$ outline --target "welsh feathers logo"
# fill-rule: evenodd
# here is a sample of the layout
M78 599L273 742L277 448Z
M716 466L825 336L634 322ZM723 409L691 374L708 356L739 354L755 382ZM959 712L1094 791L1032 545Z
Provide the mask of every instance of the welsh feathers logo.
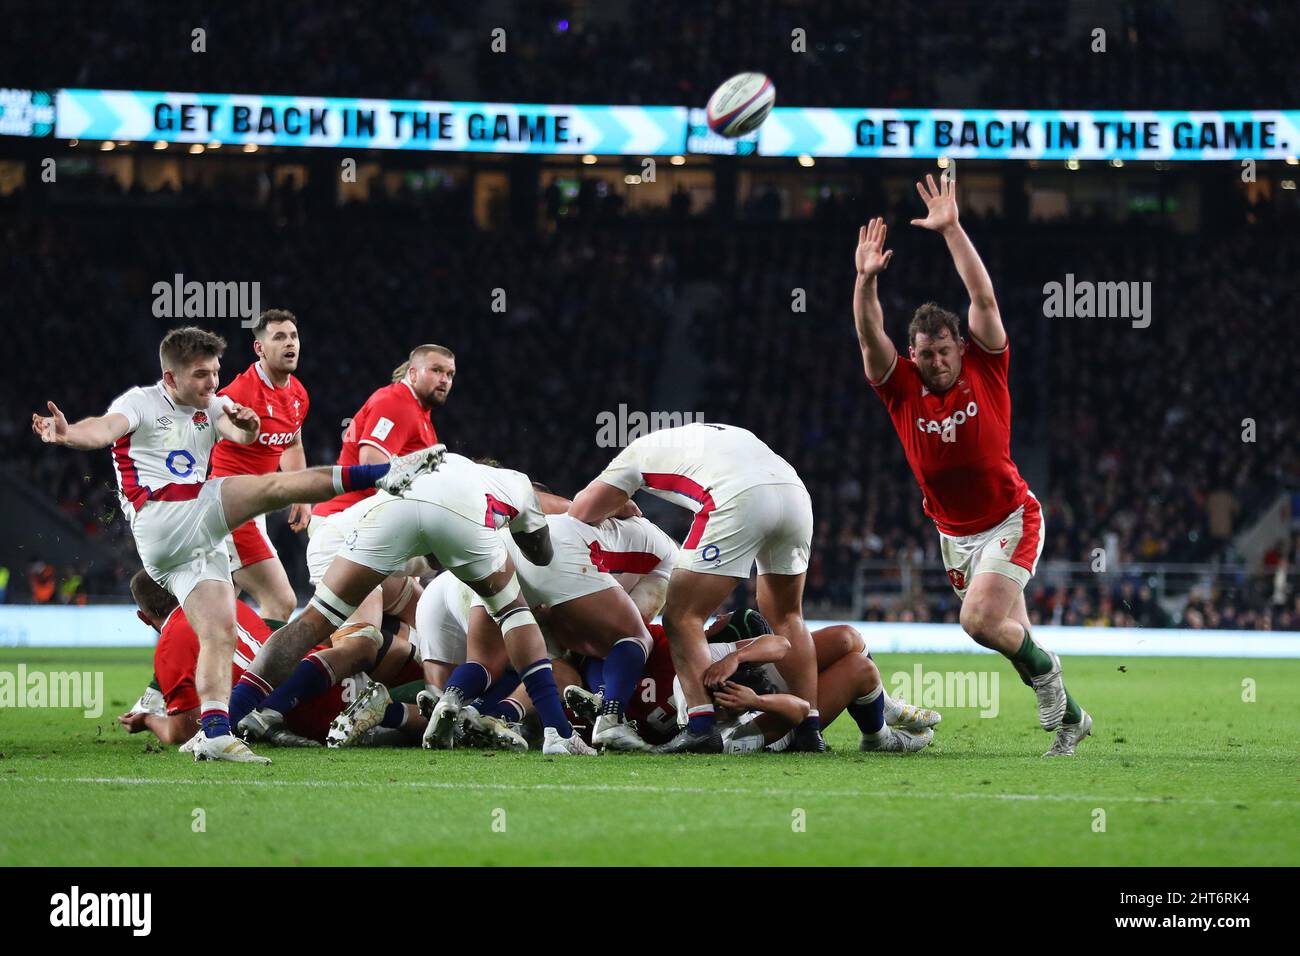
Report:
M196 411L192 418L192 422L196 429L201 430L205 429L210 425L208 417L204 411Z

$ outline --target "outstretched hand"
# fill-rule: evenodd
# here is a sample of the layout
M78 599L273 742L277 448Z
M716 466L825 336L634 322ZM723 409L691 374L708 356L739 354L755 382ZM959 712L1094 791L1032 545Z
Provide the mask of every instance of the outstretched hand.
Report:
M883 249L887 230L882 217L872 219L869 225L860 227L859 238L855 256L855 263L858 274L863 278L873 278L886 269L893 255L893 250L886 251Z
M64 442L68 433L68 423L65 416L52 401L48 401L47 406L52 415L44 416L34 413L32 417L32 424L33 432L40 437L43 442L48 443L60 444Z
M942 231L958 223L958 210L955 192L955 180L942 178L937 187L931 174L926 174L926 183L916 182L917 191L926 205L928 213L927 218L910 220L912 225L935 231Z

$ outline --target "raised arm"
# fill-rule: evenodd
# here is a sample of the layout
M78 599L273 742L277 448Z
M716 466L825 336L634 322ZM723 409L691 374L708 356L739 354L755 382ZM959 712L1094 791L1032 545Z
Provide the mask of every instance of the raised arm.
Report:
M45 443L62 445L79 450L93 450L107 447L129 432L131 426L127 416L117 412L111 412L106 415L86 418L70 425L59 408L50 400L47 405L51 415L43 416L34 413L32 417L33 432Z
M986 350L999 351L1007 344L1007 337L1002 323L991 280L975 248L959 222L955 180L945 180L937 187L931 175L927 174L925 184L917 183L917 190L927 207L927 218L911 220L912 224L940 233L944 238L971 302L968 315L970 333Z
M886 376L896 357L896 349L884 330L884 319L877 293L877 277L888 265L893 253L883 249L887 229L882 218L876 218L867 226L861 226L855 260L857 273L853 301L854 320L867 378L872 382L878 382Z

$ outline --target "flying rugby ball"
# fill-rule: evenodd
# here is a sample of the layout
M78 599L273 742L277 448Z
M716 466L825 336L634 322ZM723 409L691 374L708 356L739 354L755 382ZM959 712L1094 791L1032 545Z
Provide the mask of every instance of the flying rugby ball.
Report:
M707 123L713 131L727 138L736 138L756 130L768 116L775 102L775 88L770 79L762 73L746 72L733 76L720 85L710 98L706 107Z

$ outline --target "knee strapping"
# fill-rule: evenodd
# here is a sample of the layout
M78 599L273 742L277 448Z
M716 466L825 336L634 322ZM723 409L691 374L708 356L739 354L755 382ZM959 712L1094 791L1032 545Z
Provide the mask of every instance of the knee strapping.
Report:
M343 601L325 585L321 582L308 605L316 608L336 628L342 627L356 610L357 605L350 605Z
M511 631L517 628L532 625L536 626L536 621L531 609L524 605L508 609L499 616L493 615L504 637Z
M512 574L510 580L501 590L494 594L483 598L484 604L491 615L496 619L506 607L512 603L521 593L517 575Z
M528 625L536 625L536 620L530 608L525 604L511 606L520 595L521 591L517 576L513 574L506 586L496 594L482 598L486 608L499 627L504 638L511 630Z

